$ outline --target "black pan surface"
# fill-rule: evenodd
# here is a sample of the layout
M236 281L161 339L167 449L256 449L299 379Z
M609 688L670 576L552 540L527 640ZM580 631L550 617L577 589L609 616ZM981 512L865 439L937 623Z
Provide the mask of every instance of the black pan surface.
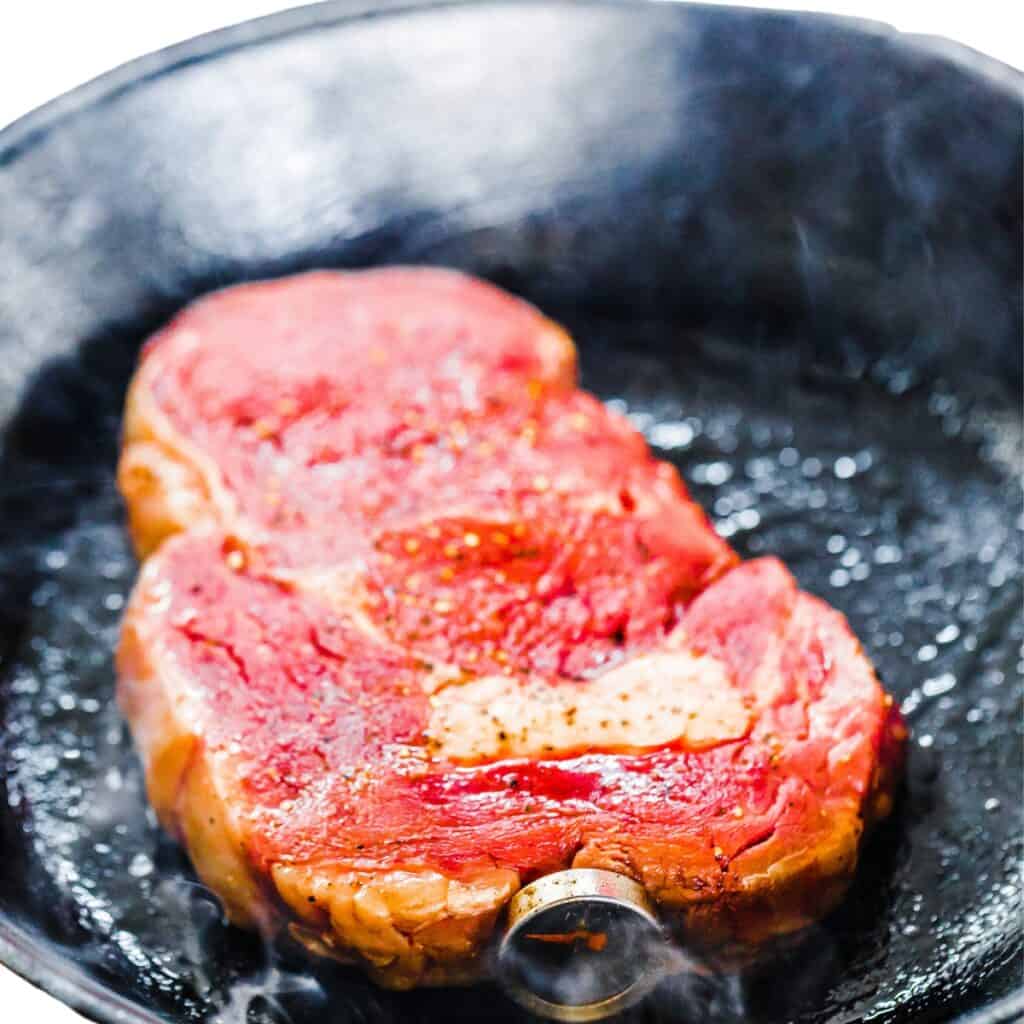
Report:
M871 25L818 17L660 4L549 2L374 8L331 3L230 30L135 63L54 103L0 134L0 787L0 958L99 1021L248 1024L522 1019L494 988L391 995L340 969L312 968L223 925L216 904L148 815L138 767L112 699L111 646L134 569L113 484L120 407L141 339L192 296L232 282L310 267L422 262L460 266L522 293L568 324L580 344L585 385L628 412L660 453L676 462L721 529L744 555L781 554L806 586L846 611L914 728L906 790L893 821L872 840L852 896L799 947L741 975L669 981L630 1020L734 1022L1009 1021L1021 1013L1022 591L1021 417L1022 81L1008 69Z

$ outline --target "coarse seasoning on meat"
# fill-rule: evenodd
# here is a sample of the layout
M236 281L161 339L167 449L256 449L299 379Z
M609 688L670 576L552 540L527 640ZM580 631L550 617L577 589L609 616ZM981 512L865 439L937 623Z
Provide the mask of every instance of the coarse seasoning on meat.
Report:
M485 283L446 270L397 269L315 274L224 290L193 304L148 343L129 395L119 477L136 546L146 560L126 615L118 661L120 699L146 766L151 802L238 923L290 932L313 952L363 963L381 983L401 987L472 979L503 908L518 888L542 874L570 866L607 868L633 877L702 944L756 943L810 924L838 901L853 875L865 827L888 813L906 732L843 616L799 589L782 564L769 558L741 564L688 495L675 469L655 459L630 424L575 387L575 353L567 335L531 307Z

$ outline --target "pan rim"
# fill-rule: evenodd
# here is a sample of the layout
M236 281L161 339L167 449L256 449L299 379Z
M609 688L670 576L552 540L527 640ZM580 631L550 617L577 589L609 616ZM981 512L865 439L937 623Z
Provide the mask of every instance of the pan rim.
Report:
M428 10L490 6L649 7L669 5L699 10L729 10L718 5L677 0L375 0L320 0L221 28L135 58L77 86L16 119L0 130L0 168L7 165L67 118L80 114L148 81L232 51L320 28L362 20L401 16ZM798 12L775 8L758 10L763 16L786 16L834 23L850 31L894 37L923 52L938 52L967 71L984 78L990 86L1019 94L1024 93L1024 72L960 43L940 37L902 32L886 22L820 12ZM739 11L749 13L754 9L739 7Z
M0 129L0 172L26 153L66 121L89 112L146 83L198 63L253 46L258 46L318 29L373 19L399 17L426 11L490 6L579 7L649 7L670 5L697 10L716 10L723 17L730 8L681 0L326 0L294 7L209 32L134 59L96 77L43 104ZM163 1024L167 1019L114 992L46 941L9 918L0 906L0 963L40 990L100 1024ZM824 13L766 9L757 13L833 23L850 32L896 38L908 47L945 58L966 73L984 80L988 87L1024 97L1024 72L952 40L902 32L885 22ZM1019 988L989 1005L957 1016L950 1024L1011 1024L1024 1019L1024 980ZM751 13L753 9L740 7L740 13Z

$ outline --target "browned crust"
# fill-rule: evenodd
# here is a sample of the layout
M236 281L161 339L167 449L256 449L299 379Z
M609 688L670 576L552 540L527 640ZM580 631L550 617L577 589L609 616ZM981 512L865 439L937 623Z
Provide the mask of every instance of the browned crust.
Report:
M159 639L148 635L144 603L155 599L144 578L139 581L125 618L117 658L119 704L130 723L145 768L147 795L162 825L186 847L199 877L219 896L231 921L243 927L265 927L275 925L275 911L265 898L265 884L247 857L242 830L233 813L229 788L207 754L189 702L186 686L163 661Z
M361 962L378 982L395 989L427 984L446 984L472 980L482 974L482 951L504 906L519 887L518 873L507 869L480 870L468 879L454 879L443 873L422 868L371 872L325 864L307 865L276 864L272 872L277 891L296 918L290 934L316 953Z
M168 536L211 521L215 514L212 498L213 483L204 472L204 461L198 452L190 451L188 443L173 427L158 407L151 390L151 379L158 370L156 360L151 359L144 362L134 378L127 395L123 423L122 451L117 470L117 483L127 506L129 530L138 558L147 558Z

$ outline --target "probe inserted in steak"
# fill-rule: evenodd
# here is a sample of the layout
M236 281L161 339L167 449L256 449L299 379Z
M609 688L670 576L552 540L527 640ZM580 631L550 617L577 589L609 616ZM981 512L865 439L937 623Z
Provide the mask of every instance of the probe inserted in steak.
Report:
M138 550L148 556L127 613L119 656L120 698L146 765L151 801L236 922L274 929L284 924L312 951L364 963L382 983L400 987L473 978L496 920L517 888L536 877L568 866L605 868L637 879L659 905L678 911L694 941L755 943L810 923L837 902L853 874L864 827L888 812L904 733L897 714L842 616L799 589L781 564L769 558L739 565L667 464L657 462L629 424L574 387L574 352L565 335L526 304L452 271L398 269L345 274L320 273L220 292L190 307L149 343L129 396L120 480Z

